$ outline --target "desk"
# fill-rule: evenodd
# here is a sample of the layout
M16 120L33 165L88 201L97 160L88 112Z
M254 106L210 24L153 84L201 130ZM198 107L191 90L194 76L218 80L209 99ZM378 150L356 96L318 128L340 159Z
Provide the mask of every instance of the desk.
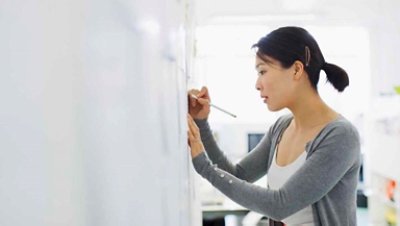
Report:
M203 219L208 220L210 220L218 218L222 218L228 215L243 216L245 216L249 211L249 210L237 204L230 200L224 200L224 202L223 203L215 204L202 205L202 209Z

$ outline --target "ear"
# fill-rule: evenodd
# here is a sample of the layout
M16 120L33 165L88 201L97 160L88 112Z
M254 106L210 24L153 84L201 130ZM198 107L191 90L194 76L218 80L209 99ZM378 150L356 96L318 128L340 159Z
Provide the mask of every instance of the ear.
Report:
M304 66L302 62L297 60L296 60L292 66L294 70L294 78L295 80L299 80L302 76L304 71Z

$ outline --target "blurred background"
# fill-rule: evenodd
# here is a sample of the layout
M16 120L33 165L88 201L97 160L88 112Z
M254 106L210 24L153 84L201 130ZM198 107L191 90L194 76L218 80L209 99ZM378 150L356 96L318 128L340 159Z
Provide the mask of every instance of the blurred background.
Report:
M235 162L251 151L268 128L284 111L273 113L268 111L255 88L254 51L250 47L270 31L282 26L301 26L307 29L318 42L326 60L344 68L350 76L350 85L342 94L336 92L322 73L318 89L324 100L353 123L360 132L363 163L359 179L357 203L358 225L398 225L400 217L400 165L400 76L397 69L400 59L400 2L395 0L380 1L308 0L299 1L243 0L133 0L1 0L0 5L0 226L39 225L163 225L167 226L210 225L266 225L261 216L232 202L202 179L194 172L188 153L186 133L187 90L207 85L214 103L238 115L235 119L214 110L209 119L215 137L222 150ZM267 178L263 178L255 183L265 187Z

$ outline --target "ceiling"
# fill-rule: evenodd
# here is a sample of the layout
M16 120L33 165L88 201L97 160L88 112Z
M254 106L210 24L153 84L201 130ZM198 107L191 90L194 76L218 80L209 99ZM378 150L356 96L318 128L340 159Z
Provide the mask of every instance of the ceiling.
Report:
M224 21L226 23L235 23L239 20L234 20L235 17L239 18L254 17L259 18L259 20L246 20L250 23L267 23L272 24L286 22L302 22L310 24L324 24L328 23L351 24L380 24L382 21L392 23L400 24L400 16L397 15L400 10L400 1L394 0L378 1L380 0L355 0L351 1L345 0L337 0L335 1L329 0L269 0L200 0L195 2L196 24L201 25ZM222 16L226 20L221 20Z

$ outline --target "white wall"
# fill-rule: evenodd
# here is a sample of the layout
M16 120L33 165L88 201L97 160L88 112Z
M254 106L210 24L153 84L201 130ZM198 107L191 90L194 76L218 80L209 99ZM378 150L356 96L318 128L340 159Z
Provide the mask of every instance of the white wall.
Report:
M32 1L2 0L0 10L0 217L0 226L36 225L179 225L183 226L200 224L200 214L194 191L192 171L189 164L186 136L186 73L190 51L186 45L190 38L191 19L187 16L192 8L190 1L154 0L149 1L69 0L54 1L50 0Z

